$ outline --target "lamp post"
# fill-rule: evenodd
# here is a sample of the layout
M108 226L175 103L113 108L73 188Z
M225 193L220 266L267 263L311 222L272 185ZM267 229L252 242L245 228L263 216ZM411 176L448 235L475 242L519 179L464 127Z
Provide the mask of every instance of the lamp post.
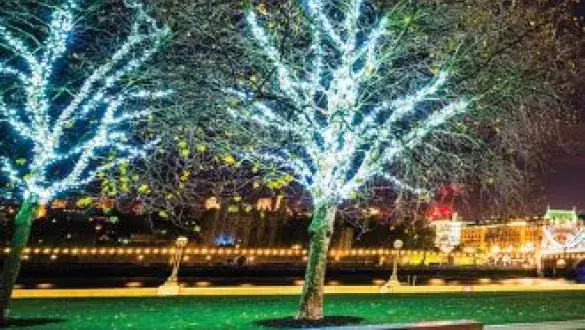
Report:
M167 279L164 284L159 287L158 292L159 295L177 295L179 290L178 279L178 273L182 259L183 254L188 242L188 237L181 236L176 239L175 244L176 248L174 253L171 258L170 263L172 266L172 271L170 275Z
M385 287L387 288L396 286L400 286L400 283L398 279L398 263L400 256L400 250L403 246L403 241L399 239L394 241L393 246L397 251L397 255L395 257L393 261L393 268L391 276L384 286Z

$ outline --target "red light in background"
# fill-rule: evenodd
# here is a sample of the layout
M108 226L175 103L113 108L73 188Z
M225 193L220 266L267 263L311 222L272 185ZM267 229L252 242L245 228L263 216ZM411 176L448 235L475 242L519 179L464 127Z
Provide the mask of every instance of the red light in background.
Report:
M451 219L453 214L453 206L451 205L433 204L427 209L426 213L426 217L430 220L440 220Z

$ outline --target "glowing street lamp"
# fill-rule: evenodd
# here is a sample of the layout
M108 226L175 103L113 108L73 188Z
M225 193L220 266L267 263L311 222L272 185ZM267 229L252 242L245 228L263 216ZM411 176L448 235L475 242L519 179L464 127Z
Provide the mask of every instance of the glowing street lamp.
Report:
M400 257L400 251L403 246L403 241L399 239L394 241L393 246L397 251L397 254L393 261L393 269L392 274L390 278L386 284L385 283L384 288L388 288L398 286L400 286L400 283L398 279L398 261Z
M171 274L167 279L163 285L159 287L158 294L161 295L177 295L179 290L178 279L178 273L182 259L183 254L188 242L188 238L181 236L176 239L175 244L176 248L170 260L170 264L172 265L172 270Z

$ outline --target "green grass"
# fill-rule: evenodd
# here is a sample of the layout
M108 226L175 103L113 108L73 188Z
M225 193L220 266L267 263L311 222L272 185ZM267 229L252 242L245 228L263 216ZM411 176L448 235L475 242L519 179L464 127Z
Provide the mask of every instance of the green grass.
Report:
M257 329L262 328L255 321L293 316L299 299L294 296L253 297L201 297L81 299L19 299L13 301L12 315L21 324L34 324L36 319L60 319L59 323L48 323L32 326L31 329L234 329ZM440 320L473 319L492 324L580 319L585 319L585 292L574 292L439 294L419 295L327 295L326 300L326 314L363 317L362 324L372 324Z

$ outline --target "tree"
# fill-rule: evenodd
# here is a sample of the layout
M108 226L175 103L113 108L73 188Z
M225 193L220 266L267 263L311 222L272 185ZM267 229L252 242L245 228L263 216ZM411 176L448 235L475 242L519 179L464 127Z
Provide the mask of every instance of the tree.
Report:
M400 42L411 24L408 15L396 23L397 16L385 15L372 24L373 16L367 17L362 1L351 1L340 5L325 1L310 1L307 8L310 19L311 42L305 62L298 66L284 61L254 10L247 11L247 21L252 35L274 67L276 89L270 90L287 103L254 99L250 92L233 89L230 94L251 106L245 110L233 109L233 115L256 123L263 128L273 129L290 134L292 143L266 153L262 156L290 169L298 180L311 194L314 207L313 219L309 228L311 241L302 299L298 319L319 319L323 317L322 305L326 258L338 205L352 196L367 181L380 176L403 189L409 185L388 171L387 167L397 163L404 151L421 145L427 135L456 116L469 110L474 99L457 98L444 92L453 69L452 62L444 62L436 74L429 72L406 71L396 62L403 61L416 63ZM397 98L402 88L389 89L388 79L380 79L381 75L395 77L417 87L414 93ZM419 103L426 103L427 111L419 111Z
M190 1L152 0L148 2L173 32L172 39L166 44L164 53L159 54L148 69L150 74L167 83L174 93L160 105L151 107L151 117L147 124L140 128L140 134L146 136L154 134L162 141L142 161L120 166L102 176L102 195L118 198L120 205L132 200L139 200L146 215L156 214L183 228L199 213L205 199L214 197L221 206L221 211L215 212L216 222L223 222L229 208L233 210L238 206L245 210L252 207L248 204L259 196L280 189L290 181L290 175L283 173L273 165L256 161L252 164L244 163L239 156L238 149L226 141L237 141L241 148L251 147L261 140L268 140L253 130L243 130L225 113L218 113L217 109L225 103L224 87L229 86L236 80L248 79L247 75L242 73L249 60L244 57L245 49L239 41L238 17L243 4L229 0L194 0Z
M161 46L169 31L166 27L161 27L149 16L140 1L128 0L123 3L109 3L108 11L121 6L132 19L126 37L110 57L104 58L102 64L75 62L80 56L70 42L77 22L77 13L87 14L76 0L67 0L55 7L30 1L24 20L18 15L4 17L0 26L0 37L3 43L0 52L0 75L14 83L4 90L0 102L0 118L9 133L1 138L15 138L10 143L9 153L0 157L1 172L8 180L6 191L13 191L22 198L20 209L14 221L10 252L4 262L0 284L0 307L2 311L0 321L4 321L7 315L10 296L20 268L22 252L27 243L31 226L36 216L38 207L65 192L81 188L94 180L97 174L143 155L156 141L138 141L131 132L134 124L146 118L150 112L145 106L147 101L165 97L170 91L150 86L136 75ZM49 7L53 11L48 23L42 20L43 14ZM87 73L80 81L79 73ZM115 36L120 36L119 31L114 31ZM95 54L97 60L102 54ZM38 31L45 32L42 37Z
M501 109L514 104L527 104L538 99L538 90L522 87L532 77L553 83L538 70L527 68L517 58L527 39L535 49L540 36L534 37L534 32L541 32L520 15L506 15L505 19L467 21L468 10L478 15L486 8L461 2L445 3L433 1L419 3L379 1L375 5L388 9L377 13L374 6L360 1L311 0L301 9L282 18L268 16L266 3L246 10L245 19L254 44L250 50L259 58L266 59L268 68L257 65L265 77L256 77L250 82L240 82L225 91L232 99L228 112L243 125L281 137L275 143L248 151L240 149L241 157L272 162L291 172L296 180L311 194L314 210L309 232L312 237L298 319L319 319L323 317L323 288L327 254L336 213L341 204L354 198L367 183L389 182L396 190L422 194L446 182L454 182L483 168L482 157L493 156L488 166L515 168L515 155L494 131L497 126L490 121L507 116ZM507 31L515 24L521 25L526 35L512 35ZM277 22L294 21L283 29ZM522 108L513 115L535 110ZM482 142L495 140L493 148ZM515 127L530 126L530 120ZM495 40L495 45L486 46L488 40ZM524 8L513 13L532 12ZM518 24L509 17L522 18ZM481 71L482 67L489 67L490 71Z
M122 164L101 175L101 195L110 198L114 197L122 204L139 201L142 212L150 215L155 214L180 227L191 229L192 220L199 214L206 199L214 196L226 211L229 202L238 204L242 199L239 195L244 188L252 188L253 182L257 180L251 170L246 170L241 167L241 163L228 153L210 152L204 138L191 127L189 122L172 124L160 122L160 118L153 114L153 120L146 126L145 131L155 131L161 140L145 157L143 161ZM168 109L161 111L168 115L173 109Z

